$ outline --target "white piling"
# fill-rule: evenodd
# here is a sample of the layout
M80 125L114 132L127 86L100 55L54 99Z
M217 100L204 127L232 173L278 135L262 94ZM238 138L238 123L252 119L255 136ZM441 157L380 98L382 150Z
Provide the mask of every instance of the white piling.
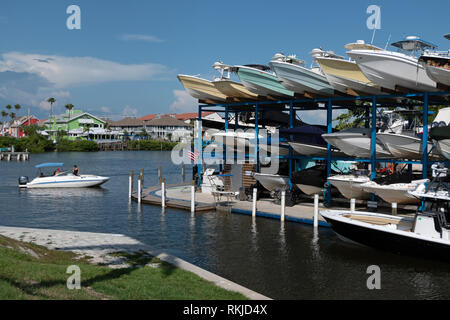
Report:
M165 178L163 178L161 185L161 195L162 199L161 202L162 208L165 208L165 195L166 197L165 192Z
M314 217L313 224L314 228L316 228L318 227L318 223L319 205L319 196L320 195L316 194L314 196Z
M353 197L350 201L350 211L353 212L355 211L355 200Z
M143 176L139 175L138 180L138 191L137 189L138 197L138 203L141 203L142 190L141 189L141 181L142 177Z
M195 188L194 181L192 182L191 191L191 213L194 213L195 211Z
M252 217L256 217L256 212L257 196L257 188L253 188L252 206Z
M393 202L395 203L392 203L392 214L396 215L397 213L397 203Z
M131 199L133 190L133 174L134 174L132 170L131 169L129 176L129 199Z
M285 221L285 195L286 193L284 189L281 193L281 221Z

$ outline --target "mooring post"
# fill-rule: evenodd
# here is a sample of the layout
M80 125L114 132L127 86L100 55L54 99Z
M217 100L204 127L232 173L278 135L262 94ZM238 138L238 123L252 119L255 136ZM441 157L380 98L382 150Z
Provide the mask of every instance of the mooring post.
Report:
M285 196L286 192L284 189L281 193L281 221L285 222Z
M131 169L129 176L129 199L131 199L133 190L133 176L134 174L132 170Z
M185 165L183 164L181 168L182 178L182 182L184 185L185 181Z
M138 197L138 203L141 203L141 197L142 193L141 195L142 191L141 189L142 177L142 173L141 173L138 178L138 191L137 189Z
M252 217L256 217L256 213L257 207L256 209L257 201L257 188L253 188L252 206Z
M162 179L161 188L161 194L162 198L161 202L162 208L165 208L165 178Z
M141 189L143 192L144 188L144 169L142 169L140 170L141 180Z
M319 196L320 195L316 194L314 196L314 214L313 227L316 228L318 227L318 223L319 205Z
M395 215L397 214L397 203L393 202L395 203L392 203L392 214Z
M350 211L353 212L355 211L355 200L353 197L350 201Z
M191 213L194 213L195 211L195 180L192 180L191 191Z

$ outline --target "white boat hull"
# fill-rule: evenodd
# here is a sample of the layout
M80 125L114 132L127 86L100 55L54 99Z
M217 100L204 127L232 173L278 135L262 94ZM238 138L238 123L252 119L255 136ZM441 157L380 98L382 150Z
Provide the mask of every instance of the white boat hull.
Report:
M415 137L406 135L385 133L377 133L377 139L381 141L384 145L394 157L399 159L403 159L422 160L422 139ZM433 152L429 157L435 159L440 159L440 155L436 152ZM427 147L428 152L430 152L432 147L431 142Z
M441 68L436 67L429 65L425 65L426 72L429 77L433 80L439 83L443 84L447 86L450 86L450 70L448 70Z
M352 50L347 53L358 65L366 77L372 82L382 87L387 88L392 90L396 90L396 86L399 86L417 91L436 91L436 83L429 78L424 68L416 58L393 52L387 51L359 50Z
M385 201L389 203L406 204L417 204L421 201L409 194L408 191L415 189L419 183L424 181L418 180L419 181L408 183L400 183L388 185L380 185L375 182L369 182L362 185L362 189L366 192L375 194Z
M332 86L336 90L347 94L347 89L353 90L361 95L379 95L384 94L379 87L365 84L365 83L350 79L329 74L326 74L328 81Z
M263 187L269 191L274 191L277 189L283 189L285 190L289 188L289 179L287 176L283 176L271 174L254 173L254 177Z
M299 155L314 157L327 157L328 154L327 147L313 145L309 144L294 142L289 142L295 153ZM347 156L343 153L335 150L332 150L332 156L335 157L343 157Z
M438 152L445 157L445 158L450 160L450 139L445 139L443 140L435 141L435 144Z
M29 182L25 185L20 185L20 187L25 188L80 188L100 186L101 185L109 180L109 177L105 177L90 175L83 175L79 176L68 176L60 177L56 176L48 177L38 177Z
M337 188L340 193L347 199L355 199L366 200L370 198L370 193L365 192L362 188L361 185L371 180L367 177L363 176L358 176L346 175L344 176L337 176L329 177L328 180L333 186Z
M313 195L317 194L320 195L323 193L323 189L319 187L310 185L300 184L296 184L296 185L301 191L307 195Z
M322 135L323 138L329 143L340 150L347 155L362 158L371 158L371 136L359 133L351 133L337 132L335 133ZM392 154L387 150L386 150L382 144L377 141L376 146L376 158L391 158Z

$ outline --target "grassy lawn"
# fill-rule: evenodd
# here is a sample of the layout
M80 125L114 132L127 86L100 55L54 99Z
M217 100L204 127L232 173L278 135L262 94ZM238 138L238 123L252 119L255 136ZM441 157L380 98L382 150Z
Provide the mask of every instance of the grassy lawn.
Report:
M62 251L49 250L44 247L0 236L0 299L56 299L60 300L73 299L140 299L182 300L187 299L209 299L213 300L230 299L246 299L242 294L228 291L200 278L194 274L177 268L143 252L133 254L121 253L114 254L126 260L129 267L121 269L112 269L108 267L92 265L85 259L78 259L74 253ZM81 290L69 290L66 285L66 281L72 275L65 272L70 265L77 265L81 270Z

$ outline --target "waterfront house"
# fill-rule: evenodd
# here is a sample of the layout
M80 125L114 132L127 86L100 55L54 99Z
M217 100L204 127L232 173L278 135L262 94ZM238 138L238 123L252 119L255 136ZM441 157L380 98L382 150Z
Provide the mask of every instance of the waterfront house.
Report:
M127 117L118 121L112 121L108 120L107 122L110 129L116 131L122 131L125 136L134 137L138 136L138 135L142 134L144 127L145 129L144 121L137 119L133 117Z
M159 117L147 121L144 121L146 129L149 135L154 139L161 139L173 141L179 141L192 136L192 126L189 124L170 116L165 116L157 118Z
M55 116L45 121L46 131L51 139L56 140L57 135L64 136L71 140L90 139L93 135L94 132L100 133L100 131L106 133L105 127L106 121L91 114L80 110L71 110L69 114L69 110L64 114Z
M23 126L27 126L36 125L39 121L35 116L31 115L26 115L12 121L12 123L9 127L9 135L16 138L20 138L24 136L26 135L22 129Z

